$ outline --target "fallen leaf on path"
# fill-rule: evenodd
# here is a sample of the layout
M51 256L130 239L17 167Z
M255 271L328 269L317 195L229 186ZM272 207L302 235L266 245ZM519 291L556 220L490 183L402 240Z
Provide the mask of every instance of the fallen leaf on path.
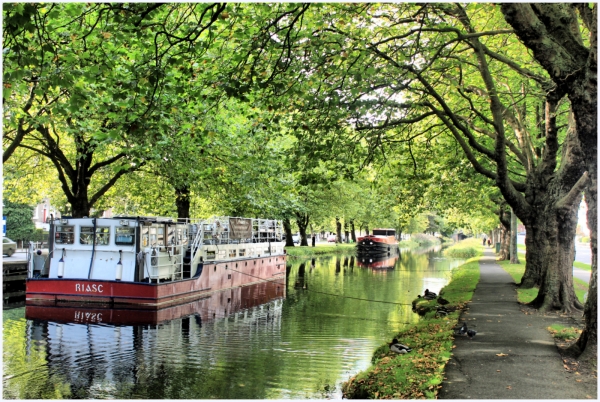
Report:
M501 372L501 370L496 370L497 372Z
M580 379L576 379L576 382L582 382L582 380Z
M500 353L498 354L496 354L496 356L500 356L500 357L504 356L508 356L508 354Z
M511 390L512 388L510 385L506 387L507 389Z

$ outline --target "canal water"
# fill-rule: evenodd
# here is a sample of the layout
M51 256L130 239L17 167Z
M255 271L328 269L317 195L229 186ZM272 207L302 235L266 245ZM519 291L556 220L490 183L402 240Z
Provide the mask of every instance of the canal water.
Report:
M341 384L356 373L369 367L373 351L405 326L420 319L411 309L411 301L426 289L437 292L449 281L452 272L462 261L443 258L439 250L405 250L387 261L361 261L355 256L330 256L300 261L289 259L285 283L266 283L224 292L181 306L155 312L65 307L23 307L3 311L3 399L308 399L341 398Z

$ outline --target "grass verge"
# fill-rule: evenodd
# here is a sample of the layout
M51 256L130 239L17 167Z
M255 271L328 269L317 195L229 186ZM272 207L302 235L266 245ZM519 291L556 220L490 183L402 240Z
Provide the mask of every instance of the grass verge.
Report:
M477 258L469 260L454 272L451 282L439 292L449 303L446 307L453 312L442 318L435 318L435 307L438 302L420 299L416 302L419 308L431 307L418 323L407 328L394 336L401 343L412 347L412 351L401 356L390 351L387 342L374 351L371 367L351 378L342 385L343 397L350 399L435 399L442 382L445 365L451 356L455 329L461 310L467 302L471 300L475 287L479 280L479 264Z
M591 272L591 266L592 265L581 262L576 261L573 263L574 267L589 271Z
M328 245L317 245L316 247L308 246L302 246L286 247L285 249L288 256L295 258L303 258L310 257L315 255L332 254L345 254L353 252L356 248L356 244L351 244L341 243L343 244Z
M449 257L456 258L465 258L465 259L482 256L483 252L483 248L478 239L466 239L455 244L449 247L444 250L443 254Z

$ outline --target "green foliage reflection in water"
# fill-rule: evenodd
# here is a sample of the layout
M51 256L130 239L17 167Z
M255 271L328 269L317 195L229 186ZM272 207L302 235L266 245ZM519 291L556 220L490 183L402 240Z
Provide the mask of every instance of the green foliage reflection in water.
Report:
M3 399L62 399L69 398L71 394L69 383L59 376L50 375L47 365L45 343L33 341L28 345L26 341L27 322L24 316L24 308L10 310L3 315L3 373L14 373L10 375L5 375L3 379Z

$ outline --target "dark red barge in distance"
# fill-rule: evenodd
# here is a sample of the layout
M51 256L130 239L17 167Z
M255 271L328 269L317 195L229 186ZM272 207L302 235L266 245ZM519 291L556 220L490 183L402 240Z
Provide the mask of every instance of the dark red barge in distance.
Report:
M28 305L64 302L134 305L157 309L188 302L218 291L269 281L285 281L286 256L284 247L282 222L273 220L230 217L214 217L207 220L180 222L162 218L124 217L110 218L62 218L50 222L48 259L30 258L25 300Z
M390 255L399 251L399 247L395 229L380 229L373 229L372 235L368 235L357 238L357 252L359 256L364 255Z

